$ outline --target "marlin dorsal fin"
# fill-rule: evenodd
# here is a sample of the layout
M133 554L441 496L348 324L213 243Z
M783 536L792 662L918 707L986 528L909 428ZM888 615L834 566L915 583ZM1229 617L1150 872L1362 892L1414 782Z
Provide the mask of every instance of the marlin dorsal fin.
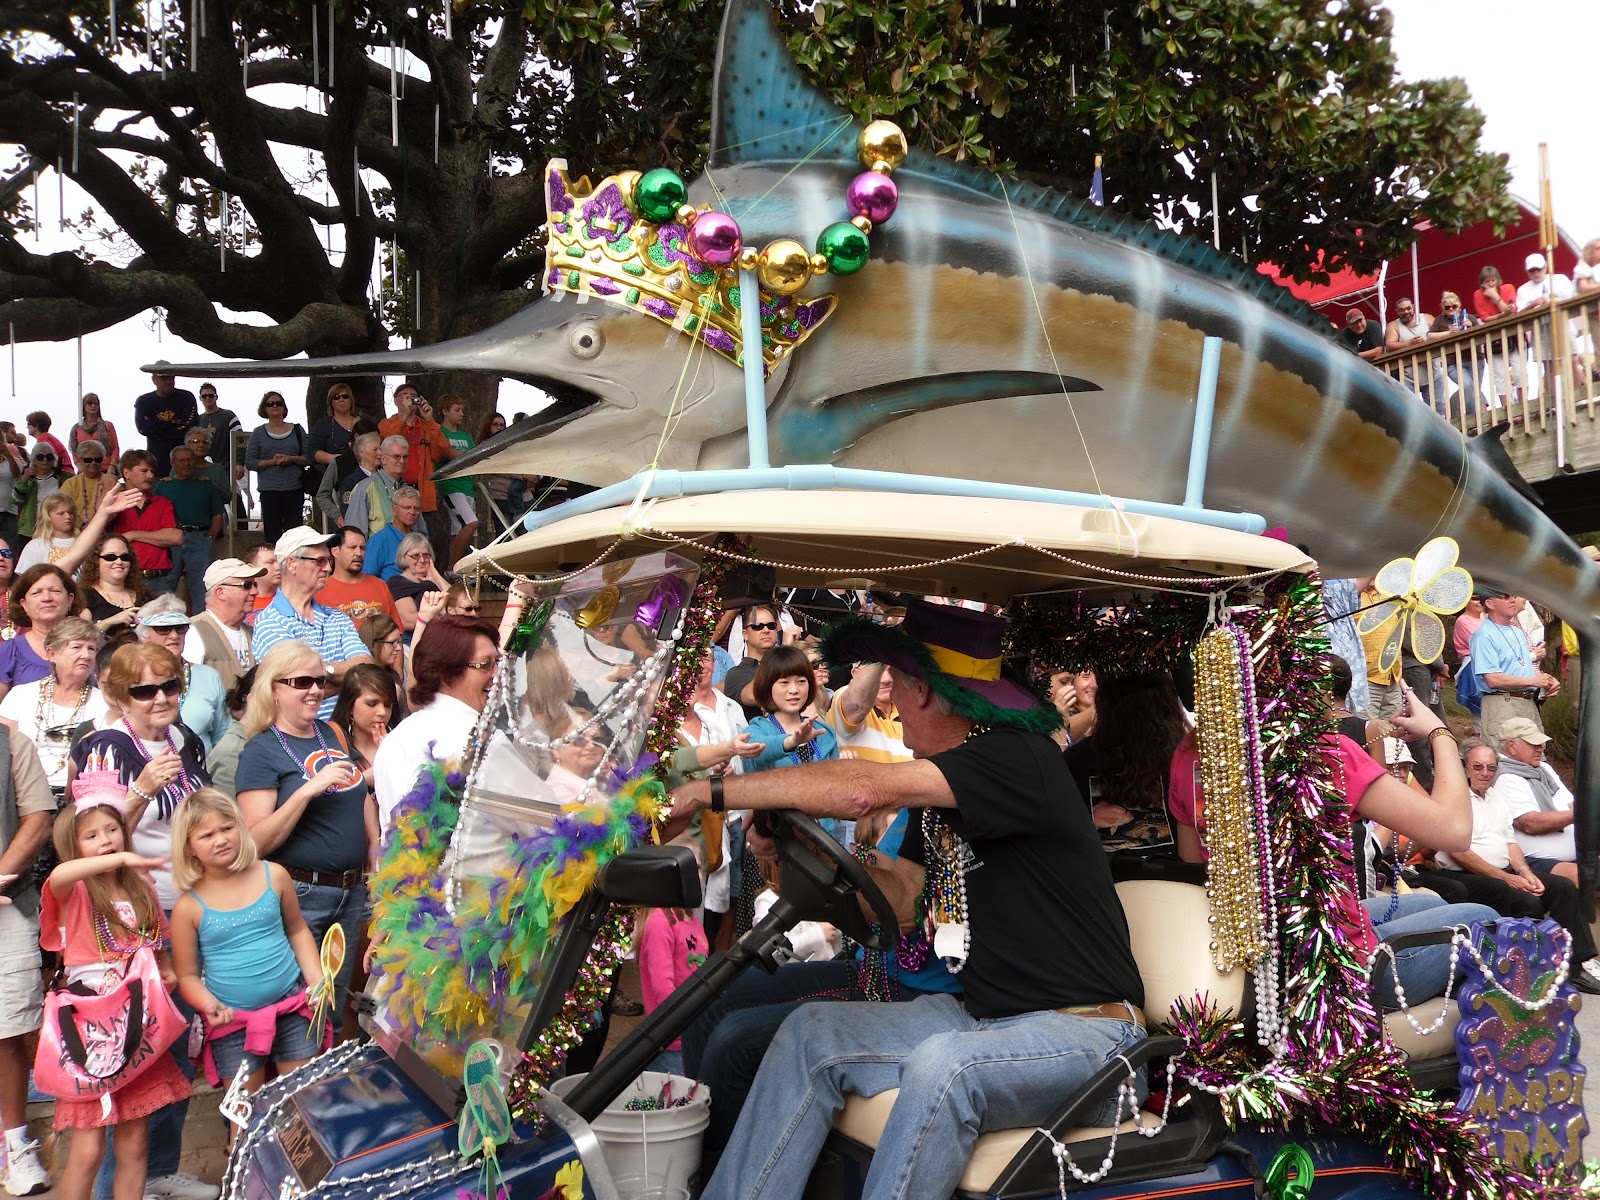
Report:
M1536 506L1544 507L1544 500L1523 477L1503 445L1502 438L1510 428L1510 421L1502 421L1468 440L1478 449L1491 466L1518 492Z
M853 122L838 131L821 152L813 153L837 124L851 116L816 87L796 63L785 44L767 0L727 0L714 76L709 165L714 169L751 161L796 161L810 155L815 162L854 162L857 125Z

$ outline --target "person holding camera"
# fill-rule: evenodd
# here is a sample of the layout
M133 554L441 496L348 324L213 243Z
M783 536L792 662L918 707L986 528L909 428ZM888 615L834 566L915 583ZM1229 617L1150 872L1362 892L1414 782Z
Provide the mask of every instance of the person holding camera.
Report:
M379 423L379 434L385 438L396 435L403 436L409 445L409 454L403 469L403 482L417 488L421 496L423 513L436 559L444 563L449 546L436 486L431 477L436 467L454 457L455 451L436 418L430 402L409 382L403 382L394 391L395 414Z

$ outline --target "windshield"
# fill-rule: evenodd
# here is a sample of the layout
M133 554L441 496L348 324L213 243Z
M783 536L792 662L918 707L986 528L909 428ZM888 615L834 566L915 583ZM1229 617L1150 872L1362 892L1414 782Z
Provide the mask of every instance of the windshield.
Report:
M462 1054L476 1041L490 1038L516 1050L526 1021L552 960L557 939L529 926L545 919L549 897L530 883L549 859L553 823L580 806L608 807L637 763L655 698L675 645L671 638L694 586L698 567L687 559L663 552L595 567L548 592L555 605L546 622L516 653L517 633L510 636L495 687L469 750L458 822L448 843L420 863L414 885L423 898L409 910L427 949L428 979L415 978L417 965L394 961L378 968L367 989L376 1006L371 1031L388 1050L405 1043L443 1076L459 1080ZM393 896L378 895L375 906L396 902Z

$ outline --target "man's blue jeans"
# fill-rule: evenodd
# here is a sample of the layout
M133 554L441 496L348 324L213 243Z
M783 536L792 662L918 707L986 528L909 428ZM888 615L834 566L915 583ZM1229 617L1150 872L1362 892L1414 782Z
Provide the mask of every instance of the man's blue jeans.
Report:
M205 603L204 573L212 560L216 545L207 531L184 531L182 543L172 548L173 565L167 579L166 593L176 594L179 582L186 576L188 580L188 610L191 616L203 610Z
M980 1131L1037 1125L1105 1063L1144 1037L1134 1022L1042 1011L986 1021L969 1016L958 997L931 994L908 1004L842 1003L802 1005L786 1020L766 1056L735 1133L701 1200L798 1200L846 1091L869 1096L897 1087L901 1091L886 1124L863 1191L863 1200L920 1200L952 1194Z
M1380 942L1402 934L1447 929L1454 926L1495 920L1501 915L1487 905L1472 903L1446 904L1430 892L1411 892L1399 896L1379 895L1362 901ZM1395 957L1395 966L1409 1006L1443 994L1449 980L1452 946L1444 943L1401 950ZM1374 990L1374 997L1383 1011L1395 1011L1400 1007L1394 986L1394 972L1386 963ZM1382 920L1392 903L1396 914L1387 921ZM1457 963L1456 976L1458 983L1464 973L1463 965Z

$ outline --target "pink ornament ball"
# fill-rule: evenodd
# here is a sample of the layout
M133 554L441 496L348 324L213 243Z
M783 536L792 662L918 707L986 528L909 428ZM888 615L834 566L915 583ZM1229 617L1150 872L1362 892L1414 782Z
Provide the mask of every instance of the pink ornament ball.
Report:
M885 222L893 215L897 207L898 193L897 185L889 175L880 172L868 171L857 175L850 183L847 194L847 204L853 216L865 216L875 225Z
M701 212L688 232L687 240L690 252L703 262L713 266L724 267L734 263L742 248L741 232L737 223L730 215L714 210Z

